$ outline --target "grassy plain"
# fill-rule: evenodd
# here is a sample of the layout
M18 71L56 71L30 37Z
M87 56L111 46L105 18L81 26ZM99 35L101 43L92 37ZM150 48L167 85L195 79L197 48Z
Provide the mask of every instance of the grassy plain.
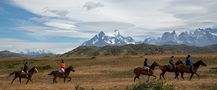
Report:
M54 70L58 70L58 64L60 60L60 57L54 57L32 58L0 58L0 89L3 90L51 90L74 90L76 86L80 85L78 86L85 88L85 90L92 90L94 87L94 90L123 90L130 86L134 85L140 82L145 82L148 76L141 76L139 81L133 82L133 76L134 78L133 70L134 68L143 66L143 61L145 57L148 58L150 64L155 61L162 65L167 65L170 55L149 55L145 56L140 55L136 56L108 56L104 57L100 56L95 58L87 57L71 57L63 58L67 66L71 65L75 68L75 72L69 75L73 77L71 82L63 83L63 79L57 79L58 83L53 85L52 81L52 77L47 75L50 71ZM174 78L174 73L166 73L165 77L167 80L158 80L159 78L160 71L158 67L154 72L158 79L151 81L156 82L162 81L164 85L172 85L174 90L205 90L203 89L210 90L217 90L217 54L193 54L192 57L193 62L198 60L202 60L209 66L205 67L200 67L198 71L200 76L199 80L195 75L192 81L188 80L191 74L185 74L185 80L180 80L182 79L176 80ZM10 83L13 77L8 77L9 73L16 70L20 70L22 66L25 61L30 62L30 66L37 66L39 71L33 77L33 83L25 84L24 85L25 79L22 80L22 84L18 84L18 78L12 86ZM176 60L180 59L184 62L185 55L174 55Z

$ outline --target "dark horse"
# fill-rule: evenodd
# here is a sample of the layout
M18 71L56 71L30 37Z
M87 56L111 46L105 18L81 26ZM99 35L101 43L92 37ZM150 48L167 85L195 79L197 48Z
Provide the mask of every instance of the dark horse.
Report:
M208 66L201 60L198 61L192 65L192 70L189 70L191 69L184 65L178 65L177 68L177 72L180 73L181 73L182 80L183 79L184 79L183 75L185 74L183 73L191 73L190 79L190 81L195 73L198 77L199 79L199 74L197 74L197 71L201 64L203 66ZM177 77L179 74L176 74Z
M13 84L14 80L18 77L19 77L19 81L21 84L21 78L26 78L27 80L26 85L30 80L32 83L32 78L33 74L38 72L37 68L35 66L30 69L28 74L27 75L23 73L21 72L23 71L15 71L11 73L10 73L9 77L10 76L14 74L15 74L15 76L12 81L11 84Z
M161 66L162 65L159 66L162 72L160 74L160 80L161 78L162 76L165 81L165 77L164 76L166 72L175 72L176 68L176 66L181 64L184 65L184 63L180 60L178 60L175 64L175 66L172 70L171 66L167 65ZM177 78L179 77L174 77Z
M69 75L71 71L74 72L75 72L74 68L71 66L69 66L69 67L65 69L65 73L62 73L58 71L53 71L47 75L53 75L54 76L53 81L53 83L57 83L56 79L57 77L62 78L64 78L64 83L67 77L68 78L70 79L67 81L71 81L71 77Z
M140 74L147 75L148 75L148 80L146 81L149 81L150 76L151 76L155 77L154 80L155 78L156 80L156 76L154 75L153 71L157 65L158 66L159 66L158 63L154 62L153 63L149 68L150 68L149 72L146 70L145 72L143 67L138 67L134 69L134 75L135 73L134 81L134 83L137 77L139 79Z

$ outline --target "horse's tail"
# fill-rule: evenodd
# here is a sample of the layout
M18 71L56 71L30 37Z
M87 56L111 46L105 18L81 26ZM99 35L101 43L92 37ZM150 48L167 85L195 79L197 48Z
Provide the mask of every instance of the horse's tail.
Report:
M16 73L16 71L15 71L11 73L10 72L9 77Z
M53 70L52 72L47 75L53 75Z

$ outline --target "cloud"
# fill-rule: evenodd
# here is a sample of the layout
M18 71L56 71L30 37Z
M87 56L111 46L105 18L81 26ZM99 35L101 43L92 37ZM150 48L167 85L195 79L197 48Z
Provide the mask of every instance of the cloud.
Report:
M81 30L97 31L99 32L100 31L107 31L105 32L114 31L116 29L123 29L130 28L134 27L134 25L130 23L119 22L109 21L100 21L98 22L91 22L77 23L76 26L78 26L80 29Z
M201 0L195 0L191 1L187 0L172 0L172 1L168 3L168 4L165 8L161 9L166 12L171 14L177 18L178 18L184 21L184 24L180 26L183 26L181 27L196 28L211 27L215 25L216 25L216 23L217 17L215 17L217 14L217 10L214 8L217 8L216 3L217 5L217 1L213 0L205 0L207 1Z
M13 5L23 9L38 16L26 20L26 21L30 20L32 24L28 24L17 25L19 29L39 38L54 36L74 37L85 38L90 38L100 31L104 31L107 33L112 34L115 29L119 29L120 32L126 36L131 36L138 40L142 40L147 37L157 37L166 31L170 31L175 30L179 32L193 30L197 28L204 28L209 27L216 26L217 22L217 1L213 0L60 0L62 1L54 0L13 0L10 2L12 6Z
M87 2L83 5L83 9L84 7L87 11L90 10L101 7L105 7L104 6L102 3L96 2L98 3L94 2L89 2L91 1Z
M44 9L43 7L43 12L46 13L52 13L58 15L56 16L65 17L68 13L69 15L69 11L65 10L52 10L47 7L45 7Z

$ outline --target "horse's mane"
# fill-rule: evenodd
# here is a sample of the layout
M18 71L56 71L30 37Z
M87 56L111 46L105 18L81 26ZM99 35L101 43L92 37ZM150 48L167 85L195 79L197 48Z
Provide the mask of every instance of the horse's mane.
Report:
M30 71L34 70L35 66L33 67L29 70Z
M73 66L69 66L69 67L65 69L65 71L71 69L72 67Z
M202 62L202 60L198 60L198 61L193 64L193 65L197 65Z

